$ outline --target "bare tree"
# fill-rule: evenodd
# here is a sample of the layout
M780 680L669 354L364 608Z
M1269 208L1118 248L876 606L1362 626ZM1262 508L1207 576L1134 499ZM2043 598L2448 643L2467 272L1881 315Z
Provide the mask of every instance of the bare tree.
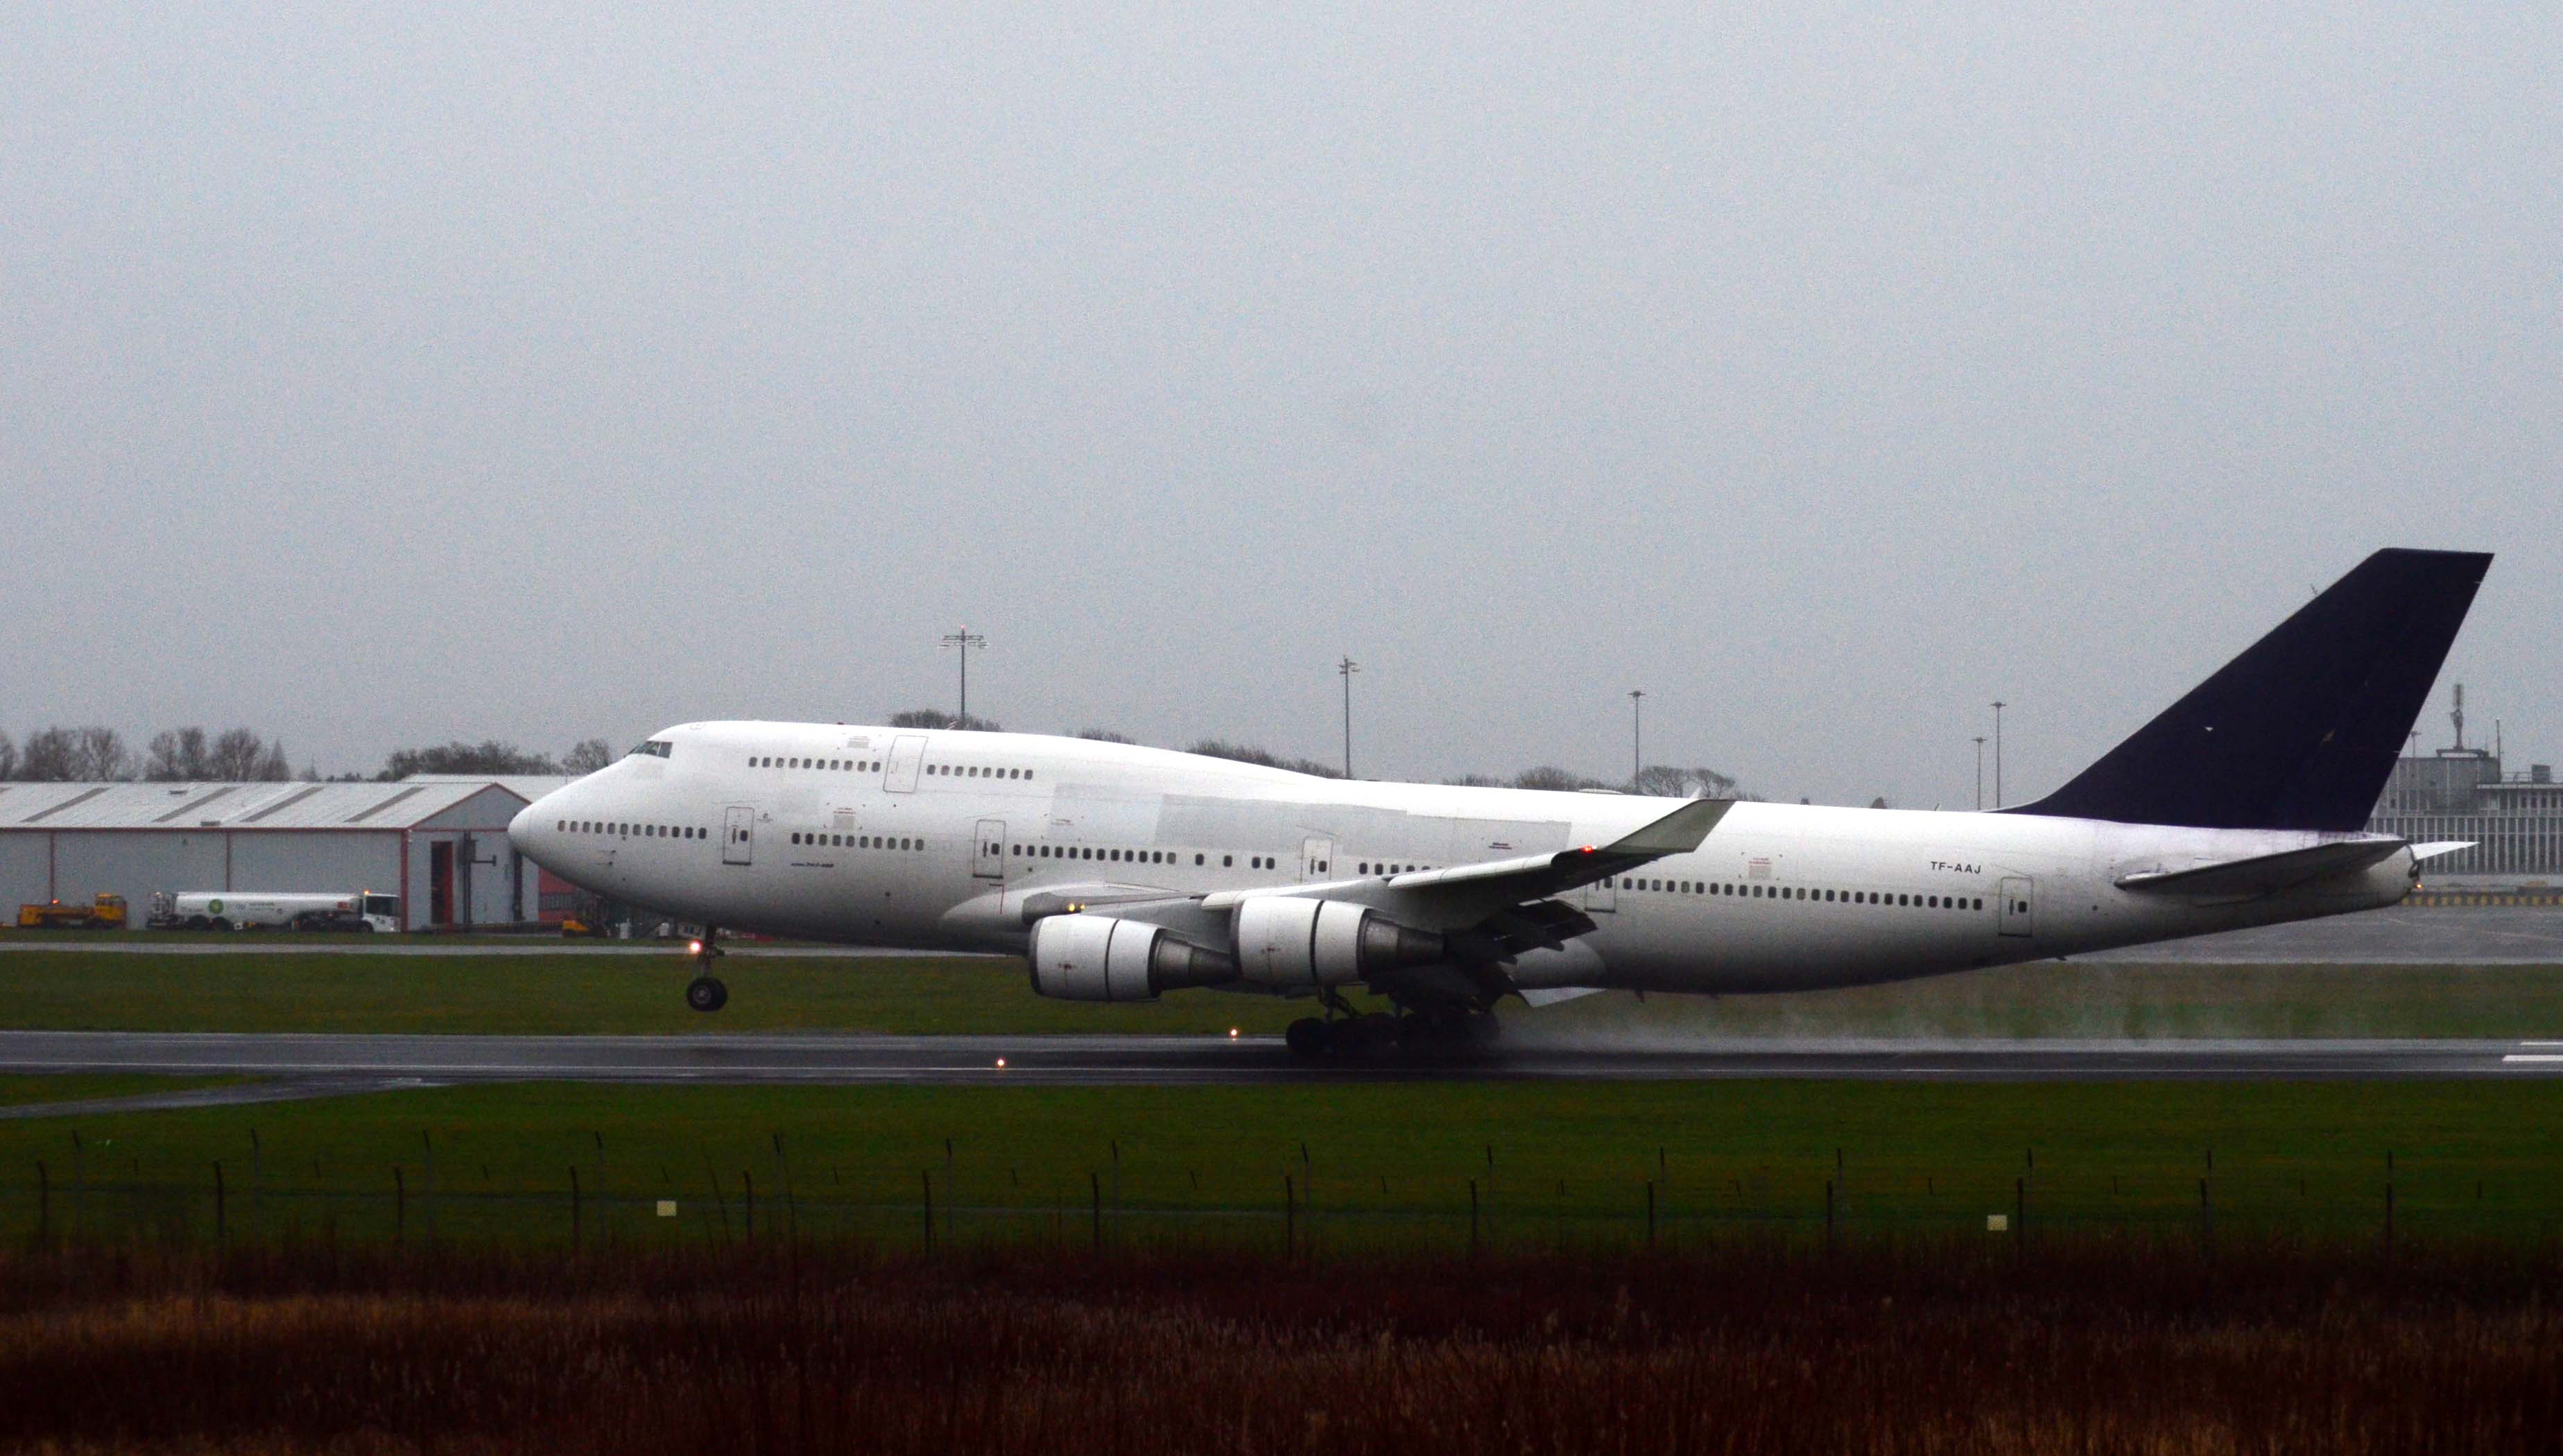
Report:
M567 775L581 776L599 771L614 761L609 741L598 736L577 741L563 756L560 762L561 771Z
M78 749L72 730L50 725L31 734L21 752L19 768L22 779L37 782L63 782L75 778Z
M1513 778L1510 786L1518 789L1573 792L1588 789L1618 789L1618 785L1580 775L1553 765L1543 765L1524 771Z
M75 728L52 726L31 736L21 757L21 770L26 778L55 782L78 781L112 781L133 778L138 763L115 729L92 725Z
M255 779L265 755L265 746L258 734L244 727L223 731L214 741L209 752L210 779L237 782Z
M200 726L161 731L153 737L147 749L142 778L152 782L178 782L201 781L215 777L210 764L207 735Z
M0 732L0 781L14 780L18 777L19 757L15 743L6 732Z
M387 760L384 768L374 777L381 781L398 781L414 774L548 775L559 773L559 766L547 756L525 753L509 743L490 739L475 746L458 740L444 745L395 751Z
M1185 750L1193 754L1282 769L1317 777L1336 779L1344 778L1341 767L1303 758L1285 758L1260 748L1213 738L1200 740Z
M1732 777L1704 767L1685 768L1651 764L1641 771L1636 784L1637 792L1644 795L1680 798L1736 798L1737 781Z
M887 727L994 732L1003 731L1001 725L994 721L976 716L960 717L931 707L899 711L888 718Z
M1085 740L1132 745L1135 741L1115 731L1093 727L1087 727L1076 731L1075 737Z

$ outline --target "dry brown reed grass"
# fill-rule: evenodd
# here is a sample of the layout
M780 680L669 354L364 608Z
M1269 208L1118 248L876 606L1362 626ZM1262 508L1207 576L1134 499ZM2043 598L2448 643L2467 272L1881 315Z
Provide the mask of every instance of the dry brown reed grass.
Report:
M844 1246L638 1250L580 1257L308 1247L42 1250L0 1260L0 1446L21 1450L751 1452L2516 1452L2563 1441L2563 1265L2550 1250L2227 1246L2212 1258L2173 1244L2111 1239L2011 1251L1945 1243L1822 1248L1753 1242L1672 1256L1391 1257L1295 1263L1234 1251L1165 1250L1094 1256L989 1249L929 1260Z

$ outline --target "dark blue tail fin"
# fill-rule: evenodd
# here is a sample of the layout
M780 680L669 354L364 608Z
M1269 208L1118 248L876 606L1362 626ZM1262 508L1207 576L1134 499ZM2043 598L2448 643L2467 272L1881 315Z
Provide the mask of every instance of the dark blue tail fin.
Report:
M2492 559L2488 554L2390 549L2377 552L2134 735L2049 797L2011 813L2221 828L2357 829L2367 821Z

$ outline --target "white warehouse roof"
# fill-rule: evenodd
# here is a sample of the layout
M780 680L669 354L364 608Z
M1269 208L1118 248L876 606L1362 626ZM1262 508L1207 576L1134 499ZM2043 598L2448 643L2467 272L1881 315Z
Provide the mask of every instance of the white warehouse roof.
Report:
M398 829L416 827L489 792L522 802L522 796L489 779L427 783L336 782L187 783L0 783L0 829Z

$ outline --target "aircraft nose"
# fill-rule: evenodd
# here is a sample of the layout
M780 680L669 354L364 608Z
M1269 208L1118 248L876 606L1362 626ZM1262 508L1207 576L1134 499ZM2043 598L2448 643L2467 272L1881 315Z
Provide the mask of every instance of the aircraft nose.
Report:
M529 858L538 858L539 836L536 829L540 801L522 810L511 819L506 830L507 838L516 851Z

